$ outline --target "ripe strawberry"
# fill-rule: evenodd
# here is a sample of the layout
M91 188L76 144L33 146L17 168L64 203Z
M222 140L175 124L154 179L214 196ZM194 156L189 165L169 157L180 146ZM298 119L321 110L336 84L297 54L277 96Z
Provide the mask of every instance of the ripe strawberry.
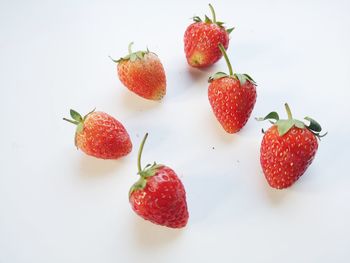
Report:
M117 60L112 60L118 64L117 68L118 74L120 80L129 90L146 99L153 100L161 100L166 93L166 79L165 72L163 66L158 57L155 53L151 52L147 49L147 51L142 51L132 52L131 47L132 43L130 43L128 49L130 53L126 56Z
M103 112L98 112L92 111L83 117L77 112L71 109L70 114L73 120L63 118L64 120L77 125L75 136L75 145L87 154L98 158L107 159L117 159L130 153L132 149L132 144L129 135L123 125L113 117Z
M185 188L182 183L174 171L169 167L159 164L147 165L142 171L141 164L141 157L145 141L146 141L148 134L146 134L141 144L138 155L138 173L140 176L139 180L131 187L129 194L129 201L134 211L141 217L154 223L172 228L180 228L186 226L189 216L187 208Z
M221 58L222 54L218 48L218 44L221 43L227 50L229 43L229 34L232 32L234 28L227 29L223 26L224 22L216 21L216 17L215 12L211 4L209 4L213 19L212 20L205 16L205 20L206 21L202 22L201 18L197 16L193 17L194 22L186 30L184 36L184 48L188 64L193 67L201 68L209 66L213 64Z
M260 153L260 160L263 171L268 182L271 187L279 189L286 188L290 186L302 176L315 157L316 152L318 148L318 143L316 138L321 138L327 134L320 135L321 127L316 121L309 117L304 117L309 123L308 125L298 120L292 118L292 115L288 104L284 104L288 115L288 120L279 119L277 112L272 112L263 118L258 118L258 120L269 120L274 125L265 132L262 142Z
M217 119L228 134L229 133L234 133L239 131L246 123L250 116L255 104L257 95L256 92L256 82L247 74L234 74L229 60L225 51L224 47L220 42L219 48L224 56L229 69L229 75L222 72L218 72L209 78L210 84L208 90L208 97L214 113Z

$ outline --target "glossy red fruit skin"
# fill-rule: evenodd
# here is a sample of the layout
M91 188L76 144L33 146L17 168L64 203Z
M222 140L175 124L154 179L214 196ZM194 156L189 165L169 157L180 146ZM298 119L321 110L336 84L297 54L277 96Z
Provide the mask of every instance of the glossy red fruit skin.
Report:
M118 63L117 72L118 70L118 76L120 80L129 90L146 99L153 100L161 100L165 96L166 92L166 78L165 71L161 62L156 54L150 52L146 53L142 59L138 59L134 61L128 60L123 60Z
M292 127L287 133L282 136L278 134L277 126L274 125L266 131L261 144L260 155L260 160L263 171L269 185L274 188L279 189L287 188L293 184L302 176L313 160L318 148L318 142L314 134L306 128L300 129L301 128Z
M257 94L255 84L247 80L243 85L236 78L230 77L224 77L212 81L209 86L208 91L208 98L213 111L216 117L226 132L231 133L235 133L242 129L248 120L255 105Z
M173 228L181 228L187 225L189 216L187 206L185 189L182 183L176 174L171 168L162 165L153 176L147 178L147 183L144 189L136 190L130 194L129 200L133 210L143 218L157 224Z
M132 143L129 135L123 125L113 117L103 112L93 112L87 116L84 122L83 131L76 133L76 143L77 147L87 154L98 158L107 159L117 159L130 153L132 149Z
M186 56L187 61L190 66L200 68L209 66L213 64L219 60L222 56L222 54L218 47L219 43L223 45L226 50L229 44L229 35L225 29L215 24L211 23L200 22L196 22L188 26L185 32L184 37L184 48Z

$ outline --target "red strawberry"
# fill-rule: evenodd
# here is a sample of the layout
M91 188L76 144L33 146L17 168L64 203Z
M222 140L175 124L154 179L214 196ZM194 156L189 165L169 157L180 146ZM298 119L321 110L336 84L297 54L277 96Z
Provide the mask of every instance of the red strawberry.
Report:
M274 125L265 132L262 142L260 153L260 160L263 171L270 186L274 188L281 189L289 187L302 176L308 167L312 162L315 156L318 146L317 138L325 136L326 134L320 136L321 127L316 121L309 117L304 117L309 123L308 125L298 120L292 118L292 115L288 104L284 104L288 115L288 120L279 119L277 112L272 112L263 118L258 118L258 120L269 120Z
M229 69L229 75L222 72L218 72L209 78L210 84L208 90L208 97L214 113L216 117L226 132L231 133L238 132L247 122L254 107L256 100L256 82L247 74L233 74L232 67L222 44L218 45L225 59Z
M166 79L165 72L163 66L158 57L155 53L151 52L147 49L147 51L143 51L131 52L131 45L134 43L129 43L129 54L126 56L117 60L112 60L118 64L117 71L118 69L118 75L120 80L129 90L146 99L153 100L161 100L166 93Z
M184 36L184 48L188 64L191 66L199 68L209 66L213 64L221 58L222 54L218 48L218 44L221 43L227 50L229 43L229 35L233 30L234 28L227 29L223 26L223 22L216 21L216 17L215 12L211 4L209 4L210 9L212 13L213 18L212 20L205 16L205 20L203 23L200 17L196 16L193 19L195 23L192 23L186 30Z
M189 216L187 208L185 188L182 183L174 171L169 167L159 164L147 165L142 171L141 164L141 157L144 145L148 134L146 134L141 144L138 155L138 173L140 176L139 180L131 187L129 194L129 201L134 211L141 217L154 223L172 228L180 228L186 226Z
M77 112L71 109L70 114L73 120L62 118L65 120L76 125L77 125L75 136L75 145L87 154L98 158L107 159L117 159L130 153L132 149L132 144L129 135L123 125L113 117L103 112L98 112L92 111L83 117Z

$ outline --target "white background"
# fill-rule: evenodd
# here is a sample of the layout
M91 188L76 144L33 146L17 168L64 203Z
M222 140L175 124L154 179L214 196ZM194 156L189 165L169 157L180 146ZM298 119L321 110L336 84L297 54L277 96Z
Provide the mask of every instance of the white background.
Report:
M228 53L235 70L241 73L249 73L258 83L258 98L252 117L261 116L275 109L284 115L283 102L289 102L295 117L313 116L330 133L321 142L316 158L304 176L291 188L281 191L269 188L261 171L259 160L261 129L270 126L251 119L242 131L235 135L226 134L213 116L207 98L207 76L219 70L227 71L224 60L204 71L190 69L186 63L183 50L183 34L193 15L210 14L206 1L48 1L0 1L0 109L1 113L0 150L0 263L136 262L349 262L350 250L349 132L350 32L350 1L214 1L218 19L237 29L232 33ZM136 156L139 142L146 131L150 134L143 156L144 163L156 161L172 167L181 178L186 188L190 219L186 229L174 230L154 225L136 216L131 209L127 198L129 188L137 178ZM135 147L127 157L117 161L108 161L91 158L76 150L73 144L74 127L61 119L68 116L71 107L85 114L95 107L112 115L125 124ZM119 57L125 55L129 41L135 41L134 49L150 49L159 55L167 74L167 95L161 103L146 101L129 92L118 80L115 65L107 56Z

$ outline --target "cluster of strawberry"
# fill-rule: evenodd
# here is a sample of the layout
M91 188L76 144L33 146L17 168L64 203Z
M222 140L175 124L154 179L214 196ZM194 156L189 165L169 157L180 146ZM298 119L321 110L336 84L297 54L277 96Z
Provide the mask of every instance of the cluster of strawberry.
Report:
M212 14L212 20L206 16L203 22L199 17L194 17L194 23L189 26L185 32L184 39L186 57L189 65L198 68L210 66L224 56L229 70L229 74L218 72L209 78L208 98L216 118L227 133L236 133L245 125L249 118L256 102L256 82L247 74L234 73L226 53L229 43L229 35L233 29L226 29L223 22L217 21L213 7L209 4ZM305 117L306 122L293 119L288 104L285 105L289 119L279 119L279 115L275 112L271 112L265 117L257 120L269 120L273 125L264 134L261 145L260 160L263 171L270 186L279 189L286 188L290 186L302 175L313 160L318 147L318 139L326 134L320 135L321 127L316 121L309 117ZM144 145L148 135L146 134L141 144L137 160L139 180L129 190L129 200L134 211L143 218L157 224L173 228L180 228L186 225L189 217L184 186L174 171L165 165L154 163L141 167L141 157ZM70 114L72 119L63 119L76 125L75 146L87 154L101 159L117 159L130 153L132 149L132 143L129 134L121 123L111 116L103 112L93 111L84 116L71 109ZM122 83L131 91L144 98L152 100L161 100L166 93L166 78L163 66L156 54L148 50L133 52L130 43L129 48L129 54L121 59L112 61L118 63L118 76Z

